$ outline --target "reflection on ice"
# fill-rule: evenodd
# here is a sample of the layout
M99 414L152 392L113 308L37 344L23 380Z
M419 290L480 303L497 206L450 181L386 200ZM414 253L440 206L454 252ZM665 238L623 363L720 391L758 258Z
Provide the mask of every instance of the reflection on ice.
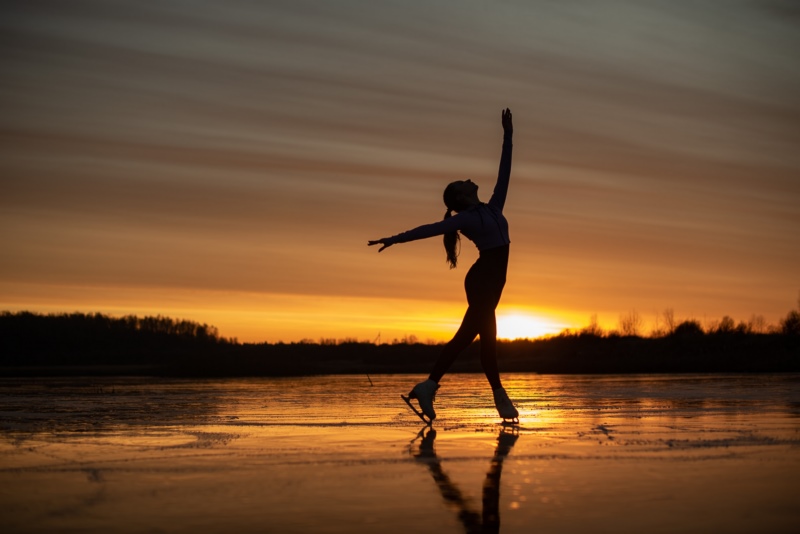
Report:
M455 510L459 519L467 533L480 532L498 532L500 527L500 481L503 463L519 437L518 429L507 427L500 430L495 451L490 463L483 485L481 513L474 509L474 505L462 492L457 485L446 473L442 466L442 460L434 451L434 443L437 432L434 428L424 427L412 442L413 445L420 437L418 452L414 453L414 458L426 464L446 504Z
M437 417L433 429L419 433L419 421L398 397L418 376L372 376L373 385L363 376L191 381L141 379L0 380L0 528L3 532L197 530L203 531L358 532L471 532L475 531L530 532L533 525L543 532L750 532L790 531L800 520L796 484L800 471L800 377L794 375L668 376L542 376L521 374L504 376L507 389L520 410L521 425L511 433L500 425L483 375L447 375L437 396Z

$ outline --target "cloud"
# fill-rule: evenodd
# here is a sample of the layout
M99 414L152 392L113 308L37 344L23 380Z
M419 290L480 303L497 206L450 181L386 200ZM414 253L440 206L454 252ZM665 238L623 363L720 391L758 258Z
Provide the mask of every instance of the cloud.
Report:
M465 2L456 11L449 2L345 2L195 3L190 11L177 1L156 4L88 2L33 7L26 3L5 3L0 25L4 33L0 168L1 276L12 283L176 288L280 294L429 299L461 303L460 276L445 269L439 242L414 243L378 255L363 243L441 218L441 190L448 181L470 177L489 192L495 177L500 146L499 110L512 106L516 124L514 166L509 207L517 286L509 285L506 296L519 304L544 301L551 307L590 309L603 301L622 310L644 305L691 307L718 314L720 294L738 295L740 306L722 313L783 313L795 296L800 190L797 186L800 106L796 21L755 3L647 3Z

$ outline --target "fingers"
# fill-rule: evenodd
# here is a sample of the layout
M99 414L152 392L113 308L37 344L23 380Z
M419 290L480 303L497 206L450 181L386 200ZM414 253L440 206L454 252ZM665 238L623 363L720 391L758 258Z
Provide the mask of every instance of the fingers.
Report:
M386 248L390 246L390 244L387 244L384 239L379 239L381 240L372 240L368 241L368 246L373 246L378 244L382 245L378 252L380 252Z
M509 107L502 111L502 124L504 131L505 135L513 135L513 126L512 115Z

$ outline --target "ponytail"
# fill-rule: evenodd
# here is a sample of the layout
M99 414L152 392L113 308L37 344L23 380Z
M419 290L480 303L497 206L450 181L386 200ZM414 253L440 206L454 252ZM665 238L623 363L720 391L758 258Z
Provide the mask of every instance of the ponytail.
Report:
M456 268L458 257L460 250L460 237L457 230L444 234L443 241L447 257L447 261L449 264L451 269ZM452 209L448 209L444 216L445 220L451 217L452 213L451 214Z

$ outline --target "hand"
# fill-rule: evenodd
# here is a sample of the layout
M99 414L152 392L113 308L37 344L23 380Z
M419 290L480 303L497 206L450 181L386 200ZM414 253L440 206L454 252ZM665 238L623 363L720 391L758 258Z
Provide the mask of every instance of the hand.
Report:
M512 114L509 108L507 108L502 112L501 119L502 125L505 133L509 135L513 134Z
M378 244L382 245L378 252L380 252L386 248L387 248L393 244L388 242L388 238L380 238L382 239L368 241L368 246L373 246Z

